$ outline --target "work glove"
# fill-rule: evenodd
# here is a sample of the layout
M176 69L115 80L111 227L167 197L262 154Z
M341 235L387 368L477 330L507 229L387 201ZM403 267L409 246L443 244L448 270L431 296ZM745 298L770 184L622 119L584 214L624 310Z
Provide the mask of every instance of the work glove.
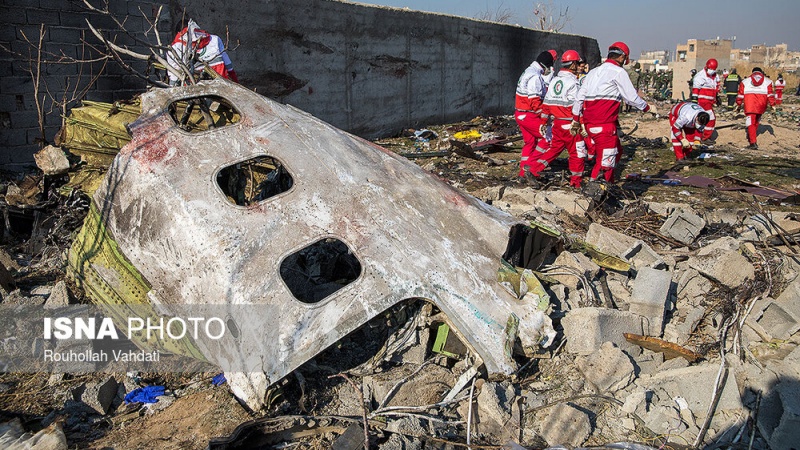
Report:
M681 144L683 148L689 148L691 147L691 143L686 138L682 138L681 140Z
M546 124L541 124L539 128L539 132L541 136L545 137L546 135Z
M582 137L584 138L588 138L588 133L584 124L581 124L581 128L580 132Z
M656 106L652 103L648 103L649 108L648 111L650 113L657 117L658 117L658 114Z
M580 122L573 120L571 123L570 129L570 133L572 136L576 136L581 130L581 126Z
M700 140L698 139L696 139L692 144L692 148L695 150L700 148L701 146L702 145Z

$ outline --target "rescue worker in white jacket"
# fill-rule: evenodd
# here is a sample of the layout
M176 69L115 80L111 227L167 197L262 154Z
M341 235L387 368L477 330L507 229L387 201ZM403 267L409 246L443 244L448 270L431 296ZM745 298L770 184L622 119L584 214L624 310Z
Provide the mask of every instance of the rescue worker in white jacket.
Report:
M519 79L516 89L515 102L515 118L520 128L524 143L521 154L519 176L524 177L526 172L530 172L530 166L535 159L534 153L544 153L550 145L540 130L542 101L545 95L547 88L544 77L545 71L553 65L554 59L550 52L544 51L539 54L536 59L524 72Z
M655 107L640 97L622 66L629 62L629 48L624 42L616 42L611 45L605 62L589 72L581 82L572 110L573 119L570 131L574 137L581 131L581 119L590 138L594 141L596 161L591 174L591 180L596 180L602 175L607 182L614 182L614 170L622 154L622 147L618 133L619 127L618 117L621 103L623 102L645 112L656 114Z
M561 60L561 68L556 76L552 79L544 99L542 109L542 117L543 121L540 132L544 132L548 123L552 124L552 137L549 148L544 154L537 154L537 158L530 166L532 175L538 177L539 173L546 168L566 149L569 155L568 160L568 166L571 173L570 185L574 187L580 187L584 169L584 161L587 155L586 145L580 135L572 136L570 132L570 126L572 118L572 108L579 86L578 74L582 59L575 50L568 50L563 53Z

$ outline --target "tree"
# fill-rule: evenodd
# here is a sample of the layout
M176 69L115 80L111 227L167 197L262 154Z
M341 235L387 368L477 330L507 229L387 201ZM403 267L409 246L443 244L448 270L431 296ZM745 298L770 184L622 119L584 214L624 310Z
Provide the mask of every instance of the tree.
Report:
M501 23L511 23L511 19L513 18L513 12L503 4L502 0L499 5L493 10L489 9L487 4L487 9L475 15L473 18L479 20L489 21Z
M533 14L531 21L534 28L539 30L551 32L560 32L571 20L569 13L569 6L564 7L555 5L552 0L547 2L536 2L533 6Z

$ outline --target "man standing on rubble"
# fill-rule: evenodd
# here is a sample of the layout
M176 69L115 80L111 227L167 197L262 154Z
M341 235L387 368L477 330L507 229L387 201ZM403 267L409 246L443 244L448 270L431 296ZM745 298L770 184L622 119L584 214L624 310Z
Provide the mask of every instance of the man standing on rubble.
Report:
M515 99L515 118L520 128L524 142L521 154L519 176L524 178L528 174L533 177L530 165L538 158L534 154L541 154L547 151L549 145L542 131L541 108L543 99L546 93L547 87L544 77L547 70L553 66L554 58L550 52L544 51L539 54L536 59L524 72L518 80Z
M727 107L730 111L735 107L736 99L738 95L738 89L740 82L740 78L737 73L737 69L733 68L728 75L725 80L725 88L727 100Z
M639 96L623 68L629 61L629 48L624 42L616 42L611 45L605 62L589 72L582 82L573 105L570 132L575 137L581 130L581 119L585 125L588 137L594 141L596 161L591 174L591 180L597 180L601 173L606 181L613 182L615 168L622 155L622 148L618 133L619 125L618 119L620 106L623 101L639 110L656 114L656 109Z
M703 140L707 140L711 139L714 132L716 119L713 108L716 102L719 91L719 86L716 71L718 67L718 63L716 59L712 58L707 60L704 69L698 72L693 78L691 96L692 101L699 104L705 111L709 113L710 119L703 133Z
M698 104L689 102L680 102L673 107L669 114L669 120L671 127L671 138L673 148L677 161L681 161L688 157L691 150L700 146L700 139L704 129L710 118L709 114L701 107Z
M570 125L572 118L572 108L579 85L578 74L582 60L578 53L574 50L568 50L563 53L561 60L561 68L556 76L551 82L543 101L542 112L542 124L539 132L543 134L548 123L552 120L552 137L549 148L545 153L537 155L537 159L529 165L531 176L538 178L540 172L545 169L566 149L569 155L568 164L571 173L570 184L574 187L580 187L584 168L584 161L587 155L586 147L581 136L573 136L570 132Z
M783 78L782 73L779 73L777 79L774 83L774 86L776 98L776 105L782 105L783 92L785 88L786 84Z
M776 102L772 81L764 75L763 71L758 67L753 69L751 76L744 79L739 86L737 101L737 110L743 107L746 117L746 131L750 149L757 149L757 132L761 116L766 110L768 105L773 107Z
M176 35L171 46L166 55L167 63L179 73L183 72L181 66L192 71L192 76L198 79L202 77L207 66L223 78L238 82L238 77L226 52L222 40L219 36L211 34L201 29L194 21L190 19L188 25ZM170 85L175 86L181 84L182 77L168 70Z

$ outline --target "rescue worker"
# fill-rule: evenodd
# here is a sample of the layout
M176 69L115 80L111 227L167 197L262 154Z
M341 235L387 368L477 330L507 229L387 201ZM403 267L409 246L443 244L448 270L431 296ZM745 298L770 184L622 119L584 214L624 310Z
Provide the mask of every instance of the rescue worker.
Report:
M761 116L766 110L768 105L773 107L776 102L772 81L764 75L763 71L758 67L754 68L750 77L744 78L739 86L737 101L737 109L741 109L743 106L746 117L746 128L748 141L749 145L748 148L757 149L757 132Z
M738 95L738 88L740 83L740 79L736 68L732 68L725 80L725 87L727 99L727 108L732 110L735 107L736 99Z
M777 79L774 83L774 87L776 98L775 104L778 105L782 104L783 91L784 91L786 84L783 78L782 73L779 73Z
M584 169L584 161L587 155L586 147L581 136L573 136L570 132L570 126L572 118L572 108L579 85L578 74L582 60L576 50L568 50L563 53L561 60L561 68L556 76L552 81L543 100L542 113L542 122L540 134L544 134L546 125L552 121L552 137L549 148L544 154L538 155L537 159L530 166L531 174L536 178L544 170L566 149L569 155L568 160L568 166L571 173L570 186L580 187Z
M527 173L531 174L530 165L538 158L533 154L546 152L549 145L545 137L540 131L541 119L541 105L547 89L544 78L545 71L553 66L554 58L550 52L544 51L539 54L536 59L523 73L518 81L515 98L515 118L520 128L524 143L521 154L519 177L525 177Z
M678 162L688 157L691 150L700 146L700 142L703 131L710 118L709 114L701 107L698 104L689 102L680 102L671 109L669 116L669 120L671 128L671 137L673 149Z
M713 136L716 119L713 109L716 102L719 88L716 71L718 66L717 60L712 58L707 61L703 70L697 72L692 81L692 92L691 97L692 101L697 103L705 110L709 113L710 118L703 134L703 140L708 140Z
M693 87L693 80L696 74L697 74L697 70L695 69L691 69L690 74L690 78L687 82L689 88L690 95Z
M588 73L582 81L572 108L573 120L569 131L575 136L581 131L581 120L583 120L588 136L594 143L596 160L591 175L591 180L597 180L601 175L607 182L613 182L615 168L622 155L622 148L618 133L619 125L618 119L620 106L623 101L642 111L656 114L656 109L639 96L623 68L629 61L630 49L624 42L615 42L609 48L606 61Z
M554 77L556 72L552 66L548 67L544 75L545 87L549 86L550 82ZM558 57L558 53L553 49L547 51L552 55L554 63Z
M201 29L194 21L190 19L187 27L176 34L171 46L171 51L166 52L166 60L169 65L181 72L179 61L186 67L193 70L193 74L199 78L203 73L206 65L223 78L238 82L238 77L226 52L221 38ZM177 86L180 82L180 76L168 70L170 85Z
M640 89L641 78L641 74L640 63L636 62L631 69L626 70L631 81L631 82L638 93ZM625 112L629 112L633 109L630 105L625 105Z

